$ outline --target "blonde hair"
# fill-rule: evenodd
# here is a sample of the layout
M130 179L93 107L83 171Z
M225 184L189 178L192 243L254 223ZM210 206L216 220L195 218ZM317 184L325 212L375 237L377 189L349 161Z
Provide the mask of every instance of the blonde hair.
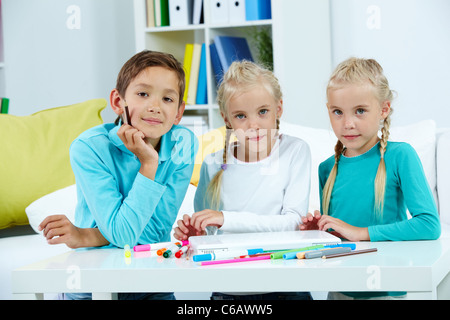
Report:
M279 83L273 72L253 62L244 60L233 62L225 74L219 87L217 95L217 99L221 114L226 115L229 101L237 94L247 92L262 85L272 96L277 101L282 100L282 91ZM212 209L219 210L220 204L220 197L222 178L227 165L227 151L230 145L231 131L232 128L226 126L226 134L223 152L223 163L220 169L210 182L207 189L207 198L209 198ZM279 121L277 118L277 130L279 127Z
M372 86L374 94L380 104L386 101L392 102L393 98L393 91L390 90L388 81L383 72L383 70L379 63L373 59L350 58L339 64L331 76L327 88L327 96L330 90L335 90L343 87L349 84L359 84L363 85L368 84ZM377 217L381 219L383 211L386 181L386 169L384 157L390 132L391 116L393 110L391 107L390 112L384 121L381 130L382 135L379 146L381 157L374 183L375 198L374 209ZM338 140L335 149L335 162L323 189L322 198L322 210L324 215L328 214L331 195L337 174L339 160L341 155L344 150L344 145Z

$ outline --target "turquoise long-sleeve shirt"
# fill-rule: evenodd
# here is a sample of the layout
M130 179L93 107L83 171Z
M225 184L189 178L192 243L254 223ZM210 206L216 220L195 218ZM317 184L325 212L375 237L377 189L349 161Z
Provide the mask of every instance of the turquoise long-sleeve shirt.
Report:
M112 244L119 247L123 247L127 244L131 246L138 244L161 242L170 240L170 233L189 184L193 170L195 158L198 147L198 141L192 132L183 127L174 125L171 130L161 138L160 144L158 169L154 180L149 179L139 173L140 167L140 161L132 152L127 149L116 133L120 127L113 124L103 124L90 129L80 135L72 144L70 150L70 158L72 167L76 180L78 201L75 214L75 226L86 228L97 227L104 237Z
M387 175L383 214L379 222L376 218L374 208L375 195L374 188L374 182L380 159L379 144L360 156L348 158L344 156L340 157L337 176L330 200L329 215L339 219L351 225L359 227L368 227L370 241L407 240L428 240L437 239L440 235L441 229L437 208L419 158L414 149L409 144L400 142L388 142L385 157ZM319 173L320 195L322 200L322 191L334 163L334 155L319 165ZM412 218L408 220L406 209L410 212Z

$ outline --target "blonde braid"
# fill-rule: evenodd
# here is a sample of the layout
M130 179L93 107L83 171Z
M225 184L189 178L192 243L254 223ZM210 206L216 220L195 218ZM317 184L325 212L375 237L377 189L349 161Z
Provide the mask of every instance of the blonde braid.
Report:
M384 157L390 132L389 132L391 120L390 119L390 115L388 115L384 121L382 129L381 128L382 136L380 142L380 151L381 157L376 176L374 185L375 191L375 208L376 215L379 221L383 220L382 219L382 215L383 211L385 194L386 180L386 166Z
M338 140L336 145L335 148L335 162L333 167L324 186L322 194L322 211L324 215L328 215L329 211L329 206L332 192L337 174L339 160L341 156L344 149L342 142Z
M224 171L227 169L227 152L231 135L231 129L227 126L225 130L226 134L223 152L222 158L223 160L221 167L221 170L219 170L210 182L207 188L206 194L209 196L204 198L206 199L209 198L210 200L211 209L219 210L220 206L221 190L222 179Z

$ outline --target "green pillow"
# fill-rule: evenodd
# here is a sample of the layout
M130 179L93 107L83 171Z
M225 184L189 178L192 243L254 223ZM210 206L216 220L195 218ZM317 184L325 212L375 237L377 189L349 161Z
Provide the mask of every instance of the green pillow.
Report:
M71 167L69 159L69 148L73 140L84 131L103 122L100 113L106 106L107 102L103 99L94 99L82 103L40 111L29 116L0 115L0 229L29 223L24 209L31 203L41 197L54 191L76 183Z

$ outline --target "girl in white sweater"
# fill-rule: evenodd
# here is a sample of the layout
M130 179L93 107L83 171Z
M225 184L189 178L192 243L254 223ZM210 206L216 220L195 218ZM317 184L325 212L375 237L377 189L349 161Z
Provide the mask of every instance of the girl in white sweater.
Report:
M227 127L224 149L207 156L202 163L200 178L194 200L195 213L191 216L185 215L173 232L176 239L185 240L191 235L212 234L219 232L236 233L281 231L298 229L301 222L301 217L307 215L310 186L310 174L311 158L309 146L303 140L278 133L279 121L283 111L282 93L277 79L272 72L248 61L233 62L226 73L218 91L218 101L221 114ZM310 299L310 293L278 293L257 295L257 299ZM251 298L247 295L226 295L214 293L212 298Z

